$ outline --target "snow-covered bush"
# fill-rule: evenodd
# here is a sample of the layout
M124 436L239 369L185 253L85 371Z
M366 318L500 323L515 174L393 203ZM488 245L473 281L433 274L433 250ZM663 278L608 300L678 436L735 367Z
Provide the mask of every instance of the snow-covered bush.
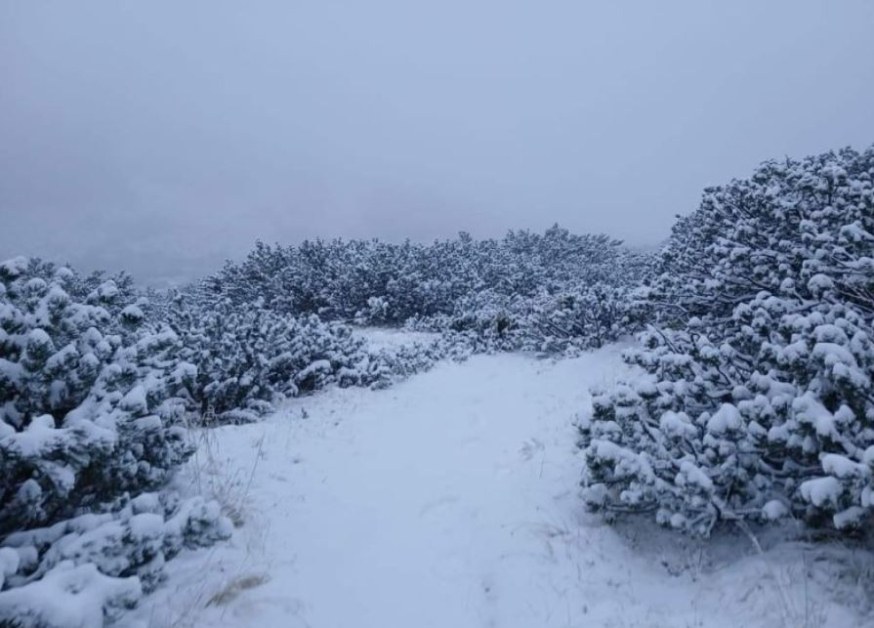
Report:
M739 519L767 520L792 515L814 525L830 524L842 530L856 529L871 521L874 448L874 351L872 325L874 314L874 149L860 154L848 149L798 161L767 162L750 178L706 191L699 211L679 221L661 259L661 274L652 284L650 302L660 326L642 335L642 347L628 354L627 361L642 368L647 376L595 396L593 415L582 424L586 462L586 498L592 507L613 512L653 511L661 523L705 535L720 521Z
M647 319L651 309L644 283L647 268L639 262L647 256L627 252L612 259L612 274L604 274L604 280L588 283L565 279L554 281L546 279L540 289L529 288L530 294L516 293L505 294L499 290L490 288L457 299L451 314L409 319L405 325L411 329L443 332L450 344L466 345L473 353L503 351L529 351L542 354L572 354L599 347L640 330Z
M129 492L155 488L191 453L178 420L183 402L178 396L192 371L178 360L179 340L168 328L141 328L142 316L137 306L119 307L115 317L101 305L76 302L64 288L74 276L66 267L41 277L42 265L21 259L0 264L2 295L0 303L0 477L0 535L29 526L49 523L72 513L75 509ZM114 294L113 286L107 286L106 301Z
M125 578L140 575L135 561L110 573L98 563L99 575L88 570L99 543L87 541L83 513L105 512L104 517L119 517L116 507L133 496L162 487L192 452L182 427L186 390L193 380L194 368L180 360L180 339L167 327L146 324L143 308L110 279L92 287L69 269L18 257L0 264L0 552L8 558L13 547L19 559L4 562L0 598L0 617L7 617L11 606L17 609L51 581L75 588L84 582L104 582L104 576ZM126 533L113 541L118 547L112 552L143 552L139 536ZM56 539L21 544L21 536L47 526L61 534ZM61 537L66 549L80 543L83 550L65 554L63 560L52 558L52 546ZM126 604L136 587L116 583ZM12 594L25 584L29 590ZM217 516L210 525L222 526Z
M313 313L327 321L353 321L359 324L400 326L410 322L471 340L478 350L512 350L537 344L552 352L569 345L595 346L619 334L631 320L617 312L625 306L624 292L637 286L649 270L648 256L625 249L620 242L602 235L575 235L555 225L542 234L511 230L502 240L476 240L463 232L455 239L423 244L350 240L304 242L298 247L267 246L260 242L241 264L228 263L222 271L204 281L197 289L198 301L246 308L257 302L274 313L299 317ZM557 310L568 310L560 321L547 321Z
M355 316L355 324L362 326L377 326L384 325L389 318L389 313L390 305L385 297L370 297L367 301L367 308L358 312Z
M180 501L171 494L143 493L133 499L125 499L106 512L87 513L58 523L52 526L13 533L4 540L0 555L8 557L5 572L6 590L0 590L0 622L22 625L57 626L102 626L105 619L115 619L161 582L165 563L183 549L207 545L230 536L230 522L220 514L218 504L197 498Z
M470 354L456 351L454 345L446 342L444 338L438 338L430 342L420 342L389 348L371 349L365 346L356 354L352 367L342 367L338 374L340 385L347 386L351 385L366 386L375 389L382 389L418 373L428 370L440 360L445 358L463 360Z
M521 318L517 324L521 338L520 348L545 353L568 353L596 348L630 335L642 327L649 309L643 286L630 283L623 285L596 284L569 290L557 295L550 295L530 300L527 314Z
M297 317L269 310L260 299L245 307L236 305L229 300L207 305L177 295L169 321L184 344L180 354L196 367L196 376L186 380L189 395L201 416L211 417L218 423L253 421L273 407L275 402L318 390L329 385L381 387L429 367L442 355L438 346L418 346L393 350L370 351L365 340L354 335L350 326L325 322L313 314Z

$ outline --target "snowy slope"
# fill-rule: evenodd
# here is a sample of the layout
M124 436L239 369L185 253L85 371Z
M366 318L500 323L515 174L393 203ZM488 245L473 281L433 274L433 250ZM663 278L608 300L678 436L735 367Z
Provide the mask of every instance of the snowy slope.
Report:
M475 357L463 364L446 363L388 390L338 389L296 401L263 423L208 431L191 474L198 488L215 491L242 523L231 544L180 556L171 566L171 580L132 616L143 626L233 626L337 628L424 628L596 626L747 626L859 625L859 620L829 600L793 553L784 560L748 556L748 543L728 549L733 558L710 569L699 546L646 529L623 535L584 512L576 490L582 461L575 447L574 416L587 408L589 385L613 380L623 369L616 346L577 359L554 362L513 355ZM633 539L643 534L654 540L643 553Z

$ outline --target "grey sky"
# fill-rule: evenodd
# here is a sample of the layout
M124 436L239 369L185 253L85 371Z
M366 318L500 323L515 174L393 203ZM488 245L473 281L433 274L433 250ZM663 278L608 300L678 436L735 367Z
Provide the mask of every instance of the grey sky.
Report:
M124 268L150 282L208 271L226 257L244 254L256 238L292 243L307 237L345 236L428 239L467 230L478 236L499 236L508 228L542 228L556 222L576 231L607 232L637 244L655 243L667 235L674 214L693 210L703 186L747 174L763 158L805 154L846 145L863 147L874 141L874 5L870 0L668 1L416 1L404 0L225 2L0 0L0 257L34 253L87 267Z

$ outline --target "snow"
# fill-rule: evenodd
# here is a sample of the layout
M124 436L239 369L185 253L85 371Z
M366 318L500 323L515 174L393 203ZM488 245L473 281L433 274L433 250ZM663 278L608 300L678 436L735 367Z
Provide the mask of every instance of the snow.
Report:
M40 295L44 294L47 289L48 289L48 285L46 281L38 277L34 277L26 282L25 287L31 294Z
M316 360L297 374L296 378L299 380L304 380L314 374L329 372L331 372L331 365L330 361L322 359L323 360Z
M810 480L803 482L800 486L800 491L803 497L815 506L823 506L830 503L836 505L840 498L842 487L838 479L829 476Z
M368 327L355 329L354 335L366 340L369 348L373 351L384 349L396 349L418 343L426 345L431 343L438 339L440 335L435 333L413 331L402 329Z
M832 366L838 364L853 366L857 365L856 359L847 348L839 344L827 342L819 342L814 345L811 356L821 360L828 366Z
M589 386L609 386L627 373L616 346L555 363L519 355L476 356L461 364L445 362L394 387L378 391L334 388L317 395L294 399L262 423L217 428L201 433L199 453L188 469L193 486L216 496L240 524L230 542L207 550L185 551L168 564L170 579L125 620L139 628L249 626L288 628L397 628L677 626L717 627L801 625L792 613L811 597L831 628L860 624L849 611L833 602L786 557L771 562L753 554L744 537L730 539L727 561L703 561L701 545L693 551L681 536L651 527L612 527L584 509L578 488L583 461L576 445L575 416L590 408ZM684 468L686 479L705 485L707 479L697 468Z
M139 321L144 319L145 315L143 311L139 306L135 305L128 305L121 311L121 315L126 318L132 320Z
M122 408L131 412L147 412L148 408L147 397L145 389L142 385L135 385L131 390L126 393L121 403Z
M104 608L109 608L110 617L117 615L127 607L135 603L141 594L139 582L134 578L120 579L103 576L92 563L75 567L69 560L61 563L41 579L31 585L0 592L0 624L18 626L45 626L49 628L102 628L104 624ZM40 608L39 616L34 616L25 609ZM11 624L4 624L5 620L10 620Z
M4 547L0 549L0 590L2 588L6 578L15 573L19 567L20 561L17 551Z
M809 291L815 295L819 295L826 291L834 288L834 283L830 277L824 274L817 274L809 279L807 286Z
M821 462L824 472L835 477L840 478L865 477L868 471L865 465L856 463L842 455L836 454L823 454Z
M13 278L18 276L26 272L29 264L29 258L22 256L19 256L0 262L0 272L4 273Z
M42 415L34 418L24 431L11 434L4 436L10 440L6 444L10 451L14 451L18 455L22 457L35 457L46 451L58 446L68 437L69 431L62 429L55 429L54 420L51 415Z
M667 411L660 417L660 428L667 436L678 438L688 437L695 434L696 430L688 416L684 413L678 413L671 411Z
M764 505L762 509L763 516L768 520L774 521L783 518L789 514L789 510L785 504L778 500L771 500Z
M702 469L686 459L680 462L680 470L677 475L676 479L676 483L681 486L690 484L695 485L706 491L711 491L713 488L713 482Z
M865 508L858 506L853 506L833 515L833 520L835 527L839 530L847 528L858 528L864 525L867 513Z
M719 409L707 422L707 430L712 434L716 434L721 435L728 431L735 431L740 429L742 425L742 419L738 410L734 405L728 404L722 404Z
M797 417L803 421L808 422L815 426L817 434L823 437L828 437L835 434L835 421L834 417L817 398L812 392L808 391L794 400L792 405Z
M112 280L107 280L100 285L96 290L97 297L101 299L112 299L120 293L116 283Z
M137 539L143 539L160 538L164 527L164 520L162 516L157 514L147 512L133 516L129 521L130 531L132 536Z
M30 331L28 335L28 346L35 346L39 347L48 346L52 344L51 338L49 336L43 329L35 328Z

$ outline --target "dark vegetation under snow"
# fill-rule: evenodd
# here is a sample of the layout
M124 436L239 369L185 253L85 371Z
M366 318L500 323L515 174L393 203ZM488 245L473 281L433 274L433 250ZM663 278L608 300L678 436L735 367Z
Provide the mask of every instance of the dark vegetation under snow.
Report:
M870 529L874 507L874 346L874 149L860 154L849 149L805 159L765 163L750 178L706 191L699 210L678 220L666 248L656 255L636 252L605 236L576 236L556 226L542 234L511 232L501 240L475 240L467 235L431 244L354 241L309 242L293 247L259 245L243 260L192 286L168 293L140 292L126 276L83 275L39 260L19 258L0 264L0 625L58 625L45 594L58 591L70 605L86 590L100 617L114 617L161 581L164 562L185 547L208 544L229 535L232 528L217 504L179 496L167 489L168 480L193 452L188 426L255 420L280 400L331 385L383 387L446 358L462 359L473 352L520 351L566 356L641 331L641 342L626 358L646 376L599 393L581 427L587 504L606 513L651 512L666 525L703 536L725 521L768 521L789 517L854 535ZM429 342L406 348L373 350L352 331L356 325L399 326L438 333Z

